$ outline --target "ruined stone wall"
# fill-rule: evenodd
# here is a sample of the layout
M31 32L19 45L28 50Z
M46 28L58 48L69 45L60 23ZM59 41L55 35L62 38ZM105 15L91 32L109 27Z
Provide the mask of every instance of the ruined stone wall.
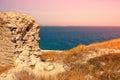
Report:
M12 64L14 58L14 54L18 54L19 55L20 53L25 55L29 55L33 53L38 51L39 52L40 50L38 45L39 37L39 28L38 24L36 24L35 20L31 17L25 14L23 14L16 12L0 12L0 66L9 66L7 65Z

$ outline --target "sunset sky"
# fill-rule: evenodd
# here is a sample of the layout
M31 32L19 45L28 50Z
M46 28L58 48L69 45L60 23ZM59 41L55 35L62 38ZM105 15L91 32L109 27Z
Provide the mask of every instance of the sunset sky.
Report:
M60 25L65 26L120 26L120 0L0 0L0 11L16 11L29 14L30 15L34 17L40 25L48 25L46 26L52 25L57 26L55 25L62 26Z

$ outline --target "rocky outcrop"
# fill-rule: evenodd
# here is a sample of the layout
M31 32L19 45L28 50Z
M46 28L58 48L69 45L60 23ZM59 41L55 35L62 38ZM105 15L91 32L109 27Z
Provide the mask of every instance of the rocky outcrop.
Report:
M0 17L0 73L4 71L10 67L11 66L13 66L14 56L14 44L10 41L11 39L12 34L11 36L10 33L7 29L8 28L3 27L3 21Z
M41 75L45 75L49 76L52 75L56 75L59 73L64 71L63 65L58 63L46 62L42 61L40 57L42 53L38 45L39 37L39 28L38 24L36 24L35 20L31 17L27 15L15 12L4 12L0 13L0 73L0 80L17 80L17 78L15 75L15 73L17 73L21 71L26 71L30 74ZM9 66L14 66L10 68ZM10 69L7 71L5 70Z
M15 12L0 12L0 67L4 67L9 66L13 64L15 58L15 54L21 54L26 55L30 56L29 55L34 53L35 51L35 54L39 54L40 48L39 50L38 44L39 38L38 34L39 32L39 28L38 24L36 24L35 20L31 17L27 15Z
M16 53L22 52L23 50L34 51L39 50L38 44L39 38L38 34L39 32L39 28L38 24L36 24L34 19L31 17L27 15L18 13L16 12L8 12L4 13L1 13L0 17L3 21L4 22L4 26L2 26L6 28L10 31L9 32L12 36L11 42L14 43L14 46L16 50Z

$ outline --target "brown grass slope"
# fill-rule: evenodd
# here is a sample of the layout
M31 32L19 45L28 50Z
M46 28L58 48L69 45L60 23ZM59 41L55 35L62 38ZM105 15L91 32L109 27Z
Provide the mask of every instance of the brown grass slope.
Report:
M120 38L117 39L109 40L108 41L100 42L93 43L89 45L83 45L81 44L69 50L65 50L65 52L64 50L65 54L70 54L68 55L72 54L84 52L86 52L92 49L100 48L101 49L107 48L110 49L120 49Z
M120 54L117 54L113 53L115 54L105 55L91 59L86 63L84 64L76 63L78 64L73 64L71 65L71 69L60 75L62 80L120 80Z
M107 48L114 49L112 48L116 49L120 49L120 38L116 38L118 39L114 39L102 42L99 42L88 45L87 48Z

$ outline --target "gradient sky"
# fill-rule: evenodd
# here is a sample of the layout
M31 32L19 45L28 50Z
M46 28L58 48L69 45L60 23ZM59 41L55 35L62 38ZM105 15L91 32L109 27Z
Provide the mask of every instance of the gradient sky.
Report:
M67 26L120 26L120 0L0 0L0 11L16 11L29 14L35 18L40 25L57 25L62 26L60 25Z

